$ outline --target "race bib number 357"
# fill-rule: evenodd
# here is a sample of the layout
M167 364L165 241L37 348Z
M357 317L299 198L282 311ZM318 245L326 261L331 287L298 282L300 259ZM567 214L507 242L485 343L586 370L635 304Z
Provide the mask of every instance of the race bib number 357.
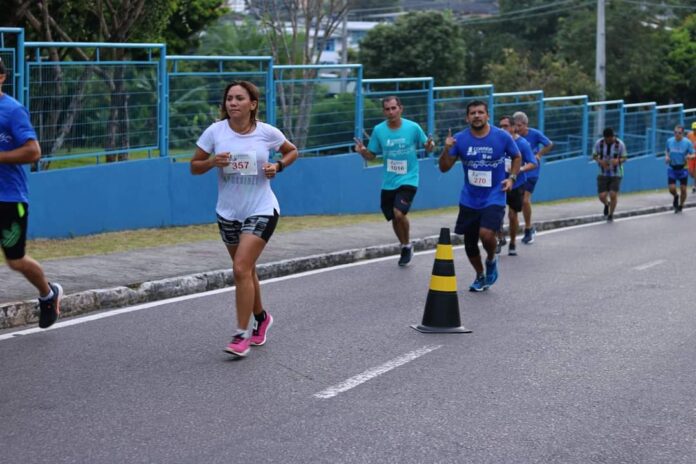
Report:
M468 180L471 185L482 187L492 187L492 171L484 171L468 170Z
M235 154L231 154L229 165L223 168L223 173L227 175L233 174L246 175L257 175L258 171L257 172L256 153L237 153Z

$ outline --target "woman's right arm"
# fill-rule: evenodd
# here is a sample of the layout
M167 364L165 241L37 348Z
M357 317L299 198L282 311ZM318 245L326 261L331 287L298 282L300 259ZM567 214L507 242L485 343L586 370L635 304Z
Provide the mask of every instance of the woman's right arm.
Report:
M216 155L211 158L211 155L203 150L198 146L190 163L190 170L193 175L198 175L203 174L215 167L222 167L228 164L229 154L225 153Z

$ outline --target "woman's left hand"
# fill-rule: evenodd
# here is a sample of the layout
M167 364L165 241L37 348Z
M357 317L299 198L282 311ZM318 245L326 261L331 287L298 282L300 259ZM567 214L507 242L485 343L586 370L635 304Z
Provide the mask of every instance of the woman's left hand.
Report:
M268 179L274 178L277 172L277 164L275 163L264 163L262 167L263 171L265 175Z

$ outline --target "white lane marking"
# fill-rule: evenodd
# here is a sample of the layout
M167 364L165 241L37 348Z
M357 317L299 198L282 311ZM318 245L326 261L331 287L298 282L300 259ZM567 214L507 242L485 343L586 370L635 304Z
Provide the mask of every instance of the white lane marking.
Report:
M633 268L635 270L642 271L661 264L665 262L665 260L660 259L662 260L658 260L641 265Z
M100 313L82 317L78 317L66 321L58 322L48 329L33 328L0 334L0 341L16 338L20 336L49 331L118 315L192 299L205 297L222 293L234 291L235 287L226 288L172 298L114 310L106 310ZM398 255L394 255L324 268L260 281L262 285L334 271L352 267L366 265L377 262L398 259ZM572 230L587 227L605 225L606 222L597 222L538 232L537 235L544 235ZM668 214L672 212L661 212L618 219L614 222L646 218ZM436 249L415 252L415 255L435 254ZM463 245L453 246L453 249L463 249Z
M330 387L313 395L315 397L321 399L328 399L336 396L357 386L394 369L442 347L442 345L436 345L434 346L426 346L403 355L348 379L340 384Z

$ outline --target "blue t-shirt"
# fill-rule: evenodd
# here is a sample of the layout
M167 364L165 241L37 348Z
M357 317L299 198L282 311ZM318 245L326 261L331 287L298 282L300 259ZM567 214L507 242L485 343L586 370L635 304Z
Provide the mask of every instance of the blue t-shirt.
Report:
M505 206L506 197L501 184L506 178L505 165L506 156L513 158L521 155L510 133L490 125L490 131L486 136L479 138L474 136L468 128L454 135L456 142L449 152L450 156L461 158L464 174L464 183L460 197L460 205L474 209L481 209L493 205Z
M421 127L415 122L402 118L400 129L390 129L386 121L375 126L367 149L376 155L383 155L384 163L384 173L382 185L382 189L389 190L394 190L403 185L418 187L419 183L419 168L417 156L417 150L425 145L427 138Z
M522 158L520 168L526 164L529 163L537 164L538 163L534 155L528 142L524 138L520 136L514 140L521 154ZM519 187L525 183L527 178L527 172L519 172L517 179L512 188L515 189ZM505 177L509 177L509 173L507 173ZM508 159L512 159L508 157Z
M20 147L30 140L37 140L36 134L31 124L27 110L16 100L10 96L5 94L0 97L0 151L9 151ZM28 195L26 174L21 164L0 163L0 202L28 202Z
M551 144L551 142L541 131L533 128L528 128L528 133L524 137L531 147L533 154L536 155L540 150L542 145L545 147ZM541 163L537 161L537 166L535 169L531 170L526 173L527 177L533 179L539 177Z
M686 155L694 153L693 143L685 138L678 142L675 137L670 137L666 143L666 150L669 154L670 160L670 166L682 166L686 164Z

